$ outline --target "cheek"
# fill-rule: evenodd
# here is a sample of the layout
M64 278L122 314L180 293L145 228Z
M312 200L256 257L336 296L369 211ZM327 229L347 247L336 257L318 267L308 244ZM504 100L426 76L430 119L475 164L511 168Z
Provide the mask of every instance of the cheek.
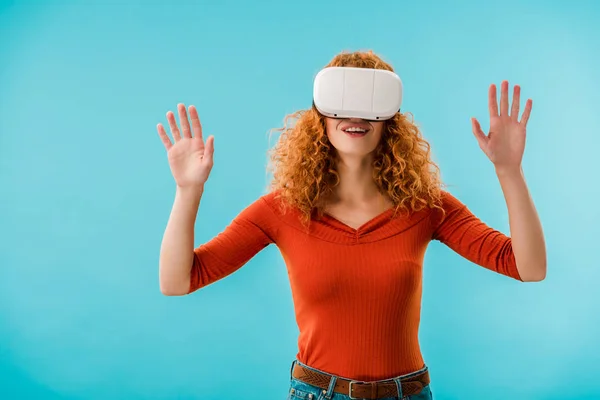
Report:
M337 125L334 120L334 122L327 122L325 126L326 130L326 135L331 141L332 137L335 137L339 135L339 133L337 130Z
M327 120L326 125L326 129L328 133L332 133L336 131L336 127L337 125L336 121L332 120Z
M380 123L375 126L374 127L374 132L376 137L377 135L377 138L381 138L383 134L383 131L384 127L383 123Z

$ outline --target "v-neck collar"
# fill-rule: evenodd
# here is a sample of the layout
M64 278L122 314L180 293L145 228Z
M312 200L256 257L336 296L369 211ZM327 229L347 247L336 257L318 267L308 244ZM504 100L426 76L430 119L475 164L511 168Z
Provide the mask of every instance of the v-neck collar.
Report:
M272 199L273 195L264 197L265 202L278 219L287 225L303 233L327 242L349 245L354 245L374 242L397 235L428 219L432 211L429 207L407 214L403 211L394 214L395 208L387 209L362 225L357 229L352 228L329 214L324 213L319 217L315 214L311 217L308 229L302 222L302 214L295 206L283 213L277 202Z
M352 227L343 222L332 215L328 213L324 212L321 219L325 220L333 226L337 228L348 232L356 235L360 235L365 234L376 229L382 225L388 222L394 211L394 208L389 208L367 221L357 228Z
M356 229L351 227L329 214L325 213L319 218L312 218L309 234L323 240L345 244L357 244L374 242L380 240L396 235L408 229L422 221L430 215L431 210L425 209L408 214L400 212L396 213L393 207L379 214Z

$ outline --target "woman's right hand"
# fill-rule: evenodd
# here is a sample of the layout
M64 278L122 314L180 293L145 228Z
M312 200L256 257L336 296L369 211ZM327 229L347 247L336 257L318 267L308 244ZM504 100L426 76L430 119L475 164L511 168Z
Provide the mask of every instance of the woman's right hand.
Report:
M173 144L167 134L162 124L157 125L158 133L167 151L168 160L172 174L178 187L182 188L197 187L202 188L208 179L211 170L213 166L214 142L214 136L208 136L205 145L202 134L202 127L195 106L189 106L189 112L191 119L191 130L186 111L185 105L179 104L177 106L182 132L178 128L173 111L167 112L167 118L173 138L175 143Z

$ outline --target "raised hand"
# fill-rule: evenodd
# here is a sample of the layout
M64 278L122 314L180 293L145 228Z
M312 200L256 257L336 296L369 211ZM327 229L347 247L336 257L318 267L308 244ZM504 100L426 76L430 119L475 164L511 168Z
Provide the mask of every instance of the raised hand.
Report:
M509 85L507 81L503 81L501 87L500 110L498 108L496 87L493 83L489 89L488 101L490 116L490 127L488 135L483 132L477 119L472 118L472 129L480 147L497 169L520 169L524 152L526 137L526 127L532 108L532 99L527 100L521 119L519 121L520 95L520 87L516 84L514 88L512 105L509 115L508 100L508 89Z
M169 111L166 115L175 144L172 143L162 124L157 125L158 133L167 151L168 160L172 174L178 187L184 188L196 186L202 188L208 179L213 166L214 142L214 136L208 136L205 145L202 134L202 127L195 106L189 106L189 112L191 119L191 129L186 110L185 105L179 103L177 107L181 126L181 133L175 119L174 113Z

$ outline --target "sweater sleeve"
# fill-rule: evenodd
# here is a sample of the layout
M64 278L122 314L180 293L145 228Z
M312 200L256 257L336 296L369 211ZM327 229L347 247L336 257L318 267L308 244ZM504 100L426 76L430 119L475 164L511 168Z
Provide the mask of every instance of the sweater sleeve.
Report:
M194 249L193 265L191 270L189 294L219 280L231 274L243 266L254 256L274 241L271 236L271 231L268 206L262 198L260 198L240 212L224 230L207 242Z
M447 214L443 217L439 211L439 217L435 219L432 239L440 241L460 255L478 265L500 274L522 281L517 268L512 246L511 238L487 225L478 218L461 202L448 192L443 191L443 206Z

